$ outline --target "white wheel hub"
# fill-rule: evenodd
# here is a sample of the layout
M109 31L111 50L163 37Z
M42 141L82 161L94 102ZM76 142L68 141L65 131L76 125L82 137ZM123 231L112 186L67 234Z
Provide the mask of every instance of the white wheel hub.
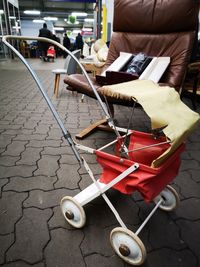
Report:
M167 184L166 188L165 188L160 192L159 196L154 199L154 202L157 204L161 197L163 200L164 201L160 204L159 208L165 211L171 211L177 208L177 207L179 203L179 197L175 189L168 185Z
M76 228L80 228L84 226L86 221L86 218L85 213L83 208L73 197L67 196L62 199L60 204L62 212L65 218L68 222L71 225Z
M142 242L137 235L136 235L131 231L125 228L120 227L116 227L118 228L113 229L110 235L110 238L111 244L113 248L120 258L121 258L126 262L133 265L141 265L144 261L146 257L146 251L144 246Z

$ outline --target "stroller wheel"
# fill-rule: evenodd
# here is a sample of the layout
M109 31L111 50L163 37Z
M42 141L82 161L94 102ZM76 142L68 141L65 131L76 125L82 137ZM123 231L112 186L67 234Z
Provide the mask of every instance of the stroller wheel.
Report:
M146 258L146 250L140 238L131 231L125 228L119 227L112 229L110 236L110 241L113 248L117 255L126 262L132 265L138 265L136 266L143 264Z
M178 194L174 188L168 185L160 192L159 197L160 195L163 199L164 200L159 207L161 210L166 211L171 211L176 209L180 202ZM157 201L155 198L154 202L157 203Z
M84 226L86 222L86 216L83 208L74 198L69 196L65 196L64 199L63 197L60 204L62 212L65 218L69 224L76 228L80 228Z

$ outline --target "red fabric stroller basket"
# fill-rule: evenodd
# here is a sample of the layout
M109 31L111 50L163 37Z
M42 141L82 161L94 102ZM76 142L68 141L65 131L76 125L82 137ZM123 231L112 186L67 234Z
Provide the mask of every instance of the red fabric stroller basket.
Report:
M54 46L50 46L47 51L47 57L52 58L54 59L56 54L55 55L55 51Z
M151 162L161 155L170 145L168 144L158 146L154 147L150 147L146 149L133 152L130 152L129 155L130 160L114 155L109 154L101 151L96 150L97 160L103 169L103 173L100 177L100 182L107 184L114 179L123 172L129 167L135 163L139 163L139 168L135 171L126 177L121 181L112 187L125 194L132 194L136 190L140 192L146 202L150 201L158 195L165 187L165 186L175 178L178 172L181 163L180 158L180 153L184 150L185 144L180 145L177 149L160 167L156 168L151 167ZM166 137L162 137L158 139L153 139L151 134L134 131L131 135L130 140L129 150L166 141ZM121 140L120 139L116 145L116 154L119 155L119 149Z

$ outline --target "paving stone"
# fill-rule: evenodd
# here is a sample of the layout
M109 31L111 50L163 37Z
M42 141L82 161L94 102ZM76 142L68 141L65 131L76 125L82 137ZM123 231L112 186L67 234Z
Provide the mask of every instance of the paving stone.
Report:
M20 192L24 192L36 189L45 190L51 190L54 188L53 185L56 182L57 178L57 177L38 176L33 176L31 177L26 178L16 177L10 178L10 182L4 187L4 191L12 190Z
M83 255L88 255L96 253L104 256L109 257L113 255L113 251L112 249L109 241L110 233L114 227L102 228L101 229L98 227L94 225L88 227L84 227L85 236L81 244L81 249L83 253Z
M23 201L27 198L28 194L26 193L5 192L4 192L3 191L0 205L0 223L1 227L0 228L0 234L8 234L14 231L15 223L19 220L22 215L22 205Z
M100 165L96 163L94 164L88 164L90 168L92 171L93 175L100 177L100 176L102 173L102 169ZM79 171L79 173L80 175L87 174L87 172L83 166Z
M13 139L16 140L23 140L21 141L26 140L42 140L46 138L46 135L42 134L37 134L27 135L23 134L19 134Z
M35 165L35 164L40 158L40 154L43 149L44 148L33 148L29 147L28 149L27 147L25 151L21 153L21 159L15 164L20 165L24 164L29 165Z
M79 186L81 189L82 190L83 190L87 187L91 185L93 182L89 175L87 174L81 174L81 180L79 182ZM96 181L97 179L95 175ZM80 172L80 171L81 170L77 171Z
M33 171L37 169L37 167L35 166L21 165L17 165L19 166L12 166L10 167L0 166L0 178L4 178L17 176L26 177L32 176Z
M26 147L32 147L36 148L47 147L60 147L60 145L61 141L55 140L40 140L42 141L35 140L31 140Z
M75 190L59 189L54 190L45 192L40 190L35 190L30 192L29 198L24 202L24 207L35 207L43 209L48 208L59 206L60 204L61 199L65 196L74 196L74 195L79 192Z
M2 190L2 187L6 184L7 184L9 180L7 179L0 179L0 198L1 196L2 191L1 193Z
M26 122L26 118L16 116L16 118L14 115L13 119L13 123L16 124L22 125Z
M21 126L20 125L10 124L2 124L2 121L0 127L2 130L3 128L9 130L21 130ZM15 133L14 134L15 136Z
M9 130L11 129L6 130L4 134L11 135L19 135L20 134L31 135L33 131L32 130L21 128L23 129L13 130Z
M139 191L134 191L132 195L131 194L131 198L135 201L133 202L137 202L135 203L139 202L144 201L144 199ZM145 206L147 206L146 204Z
M50 239L47 222L51 215L52 215L52 211L49 209L45 210L41 210L34 208L26 209L25 208L23 216L20 221L16 224L16 240L12 247L8 250L7 255L7 260L23 260L30 263L37 263L43 259L43 249Z
M10 247L14 240L14 234L8 234L10 235L5 235L1 236L0 234L0 264L3 264L5 260L4 256L7 249Z
M63 146L61 147L45 147L41 154L44 155L56 155L58 156L66 154L71 155L73 155L73 152L69 146Z
M88 137L87 140L79 140L78 143L83 145L87 147L94 148L95 148L96 139L94 139L93 140L92 135ZM93 157L96 157L94 154Z
M0 154L4 152L5 150L5 148L0 148Z
M71 123L75 124L78 128L79 120L77 116L77 114L73 115L74 114L70 114L69 118L68 116L66 120L67 125Z
M190 142L192 143L187 143L187 148L186 146L187 150L188 150L192 151L191 150L195 151L199 151L200 149L200 143L198 142L197 144L196 142L194 146L194 143ZM197 130L198 132L198 129Z
M70 226L65 220L61 212L59 204L62 197L66 195L74 196L81 191L77 189L69 190L63 187L69 186L83 189L92 183L91 179L83 167L79 169L77 174L78 165L71 149L63 138L59 127L48 108L33 80L27 72L19 70L19 62L12 71L2 70L0 62L1 75L0 112L1 125L0 130L0 153L4 152L5 148L14 142L21 141L26 143L24 153L30 148L30 159L23 157L24 165L15 166L15 157L7 155L0 159L0 183L1 191L0 207L7 199L14 210L12 217L7 219L10 232L14 235L18 232L10 257L3 266L19 267L34 266L38 267L51 266L92 266L129 266L117 257L111 248L109 240L110 232L118 223L102 197L97 198L84 207L87 218L86 226L80 231ZM190 137L187 143L186 151L181 155L182 163L179 173L173 184L180 196L181 200L180 207L174 212L168 214L158 210L139 235L145 246L148 254L147 260L143 267L162 267L168 266L177 267L199 267L200 260L198 239L199 233L199 189L200 182L199 178L200 162L198 154L200 150L199 134L200 126ZM66 91L64 84L58 99L54 99L52 87L54 77L50 70L46 71L37 71L40 78L67 128L73 137L89 123L105 117L96 100L86 97L83 103L80 102L80 95ZM133 196L129 197L111 189L106 193L130 230L135 231L151 210L154 205L144 203L143 198L134 192ZM40 261L34 264L24 260L23 250L27 237L33 240L38 237L34 233L30 234L31 229L24 230L19 237L19 229L27 228L23 211L38 209L43 213L45 208L51 208L51 215L44 218L45 234L40 234L38 241L45 245L38 250L34 248ZM98 148L115 138L114 134L97 131L85 139L76 142L92 148ZM141 108L136 108L134 112L134 118L130 125L135 130L146 131L150 130L150 120ZM117 125L126 127L132 109L115 105L115 115ZM53 161L56 166L47 166L44 159L38 169L36 162L32 161L31 154L45 147L43 156L54 156ZM80 151L92 169L97 180L102 171L94 155L85 155L84 151ZM9 198L6 194L25 194L25 199L15 201L14 197ZM40 214L28 211L30 221L34 218L40 224ZM63 165L68 166L60 178L57 173ZM49 236L54 232L53 238L47 240L46 230L51 232ZM66 173L75 179L68 182L66 178ZM33 176L35 170L41 173L38 177ZM11 192L6 190L16 190L23 193ZM0 229L6 230L6 226L0 225ZM38 226L37 232L38 236L41 229ZM33 257L29 251L27 258ZM48 248L48 253L44 252L44 248ZM27 166L30 162L35 166ZM181 246L177 245L180 238ZM199 104L196 111L200 111ZM43 168L45 176L41 174ZM58 64L58 58L54 64ZM20 157L21 151L16 157ZM4 177L13 177L8 179Z
M35 267L45 267L44 263L30 264L20 261L15 261L17 262L13 262L6 264L2 265L5 267L30 267L28 266Z
M0 147L2 148L6 148L6 145L7 147L10 143L11 145L12 139L14 136L10 136L2 134L0 136Z
M40 125L36 127L35 128L35 132L34 130L33 134L43 134L48 135L46 134L50 131L50 127L47 125L41 125L43 124Z
M149 241L154 249L156 249L164 247L169 247L176 250L185 248L185 246L186 246L181 237L179 234L179 229L175 223L166 214L162 212L162 214L159 214L159 217L155 215L152 217L150 223L149 221L150 226Z
M73 165L77 165L77 160L75 156L73 155L61 155L60 163L63 164Z
M107 196L115 208L126 225L137 225L141 222L138 216L139 209L138 206L134 203L130 197L122 194L117 191L111 189L111 190L106 193ZM103 198L99 196L99 198L92 201L90 203L91 208L86 206L85 210L87 211L88 217L87 215L87 220L88 224L95 225L101 227L106 227L117 223L117 221L114 215L111 210L107 205Z
M144 264L144 267L167 267L171 266L176 267L198 267L197 261L192 252L189 250L176 251L171 249L165 248L161 248L163 249L156 250L148 254L148 258L147 259L146 264Z
M191 153L187 150L187 148L186 148L186 150L185 150L182 152L181 157L182 160L191 160L193 158L191 157ZM186 146L187 147L187 146Z
M5 115L4 120L12 121L16 121L15 120L18 116L19 115L9 112L11 113L6 114L6 117Z
M56 171L57 171L59 167L58 164L59 157L57 156L46 155L42 155L40 160L38 162L38 169L35 171L34 175L54 176L56 175Z
M199 136L200 138L198 131L196 131L192 133L189 137L189 141L196 143L199 142Z
M73 230L75 228L71 226L65 219L62 213L60 206L53 208L53 215L49 221L48 223L49 225L50 230L56 228L65 228L71 230L69 229Z
M93 254L85 257L86 266L89 267L117 267L123 267L125 266L122 260L116 255L112 255L111 257L107 257L97 254Z
M188 170L195 169L199 170L200 166L198 161L194 160L188 160L190 161L186 160L182 160L181 166L180 170L183 171Z
M48 135L46 139L48 140L51 139L56 140L60 140L63 135L60 129L51 129L48 133Z
M180 187L181 191L181 193L183 196L188 198L193 197L199 197L200 195L200 184L198 184L193 180L188 172L182 172L180 173L182 174L177 176L175 181L173 182L176 184Z
M140 206L139 208L138 203L135 202L131 196L123 194L114 189L114 193L110 192L113 194L114 194L114 198L109 198L114 202L112 203L116 203L116 206L119 211L119 212L122 217L123 218L127 218L127 223L136 225L136 224L140 223L140 219L138 215L139 214ZM144 200L143 202L148 209L150 209L150 208L147 203L144 203Z
M200 220L200 208L199 210L200 203L200 199L198 198L191 198L189 199L185 199L181 201L179 206L176 211L177 212L172 215L174 219L181 218L182 218L190 220Z
M18 161L20 158L20 156L1 156L0 159L0 165L5 166L14 166L17 160Z
M58 180L55 184L55 187L58 188L64 187L65 188L72 189L76 189L78 188L78 184L81 179L80 175L78 173L79 165L71 165L61 164L59 169L57 172Z
M52 115L51 117L43 116L45 117L41 117L40 122L41 123L45 125L48 125L49 126L55 123L55 120Z
M3 128L7 127L6 128L10 125L10 121L5 120L5 122L2 118L1 120L1 127ZM0 139L1 141L1 137Z
M189 170L188 172L191 176L192 180L194 180L196 182L200 183L200 174L199 170Z
M180 185L179 187L176 183L175 185L176 181L176 178L171 184L171 186L175 189L178 194L180 201L182 201L184 199L186 198L182 195Z
M14 156L18 156L25 150L25 146L27 143L27 141L12 141L12 143L8 145L6 150L3 154L5 157L5 155Z
M91 154L89 154L81 153L81 154L88 164L96 164L97 162L96 156Z
M73 266L85 267L85 263L84 263L82 254L80 249L80 245L84 236L81 230L71 231L63 229L56 229L51 231L51 240L46 247L44 252L46 261L46 265L49 267L53 267L58 266L60 267Z
M182 238L191 250L192 251L194 252L196 256L200 256L200 238L199 240L200 232L200 220L194 222L190 221L182 220L178 220L177 223L178 224L181 231L181 236Z
M36 126L37 126L38 120L33 120L32 118L30 119L25 122L24 121L23 127L27 129L30 129L34 131Z
M191 157L192 158L198 162L200 162L199 154L198 151L191 151L193 152L189 152L189 153ZM200 166L199 167L200 169Z

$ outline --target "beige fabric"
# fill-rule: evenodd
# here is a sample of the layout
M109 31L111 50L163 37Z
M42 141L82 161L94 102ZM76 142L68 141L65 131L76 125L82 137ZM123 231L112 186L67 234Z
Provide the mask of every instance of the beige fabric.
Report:
M105 45L105 41L101 40L103 39L99 39L95 41L93 48L96 53Z
M120 99L135 99L139 103L140 103L151 120L152 129L160 128L166 126L163 131L167 138L172 142L170 148L161 155L161 156L152 162L152 167L157 167L161 165L177 148L180 144L184 142L197 125L199 123L200 117L198 113L194 112L190 109L180 100L180 95L174 90L176 89L166 86L160 86L151 81L147 80L137 80L124 83L112 85L104 86L100 89L102 93L106 96L111 96Z
M97 53L97 57L100 62L105 62L107 58L108 52L108 48L106 44L102 47L101 47Z

